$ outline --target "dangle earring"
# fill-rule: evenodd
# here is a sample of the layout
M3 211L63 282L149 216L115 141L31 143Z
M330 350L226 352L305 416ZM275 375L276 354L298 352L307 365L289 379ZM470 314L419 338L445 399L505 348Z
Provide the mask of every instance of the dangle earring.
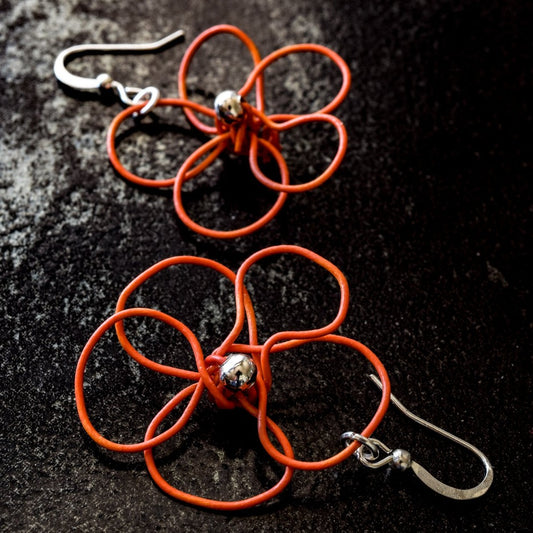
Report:
M286 46L262 58L252 39L241 30L231 25L217 25L201 33L189 46L181 62L178 77L178 98L161 98L159 90L154 87L141 88L125 86L107 74L101 74L94 78L75 76L66 69L65 63L76 56L109 53L140 53L157 52L170 46L183 38L183 31L177 31L154 43L105 45L91 44L74 46L60 52L53 69L58 80L73 89L85 91L112 89L127 107L113 119L108 131L107 150L111 163L118 173L127 180L146 187L173 187L173 199L176 212L182 222L195 232L214 238L228 239L247 235L264 226L279 212L289 193L301 193L316 188L332 176L341 163L347 148L347 135L343 123L331 114L346 97L351 81L350 71L344 60L335 52L324 46L316 44L299 44ZM255 222L241 228L229 230L210 229L192 220L184 207L182 189L185 182L198 176L224 152L248 157L251 173L264 186L278 194L273 206ZM141 118L159 106L180 107L190 123L202 133L212 138L186 158L175 177L158 181L142 177L125 168L119 158L116 148L117 129L128 116ZM333 100L319 110L308 114L281 113L269 115L265 114L264 91L264 74L267 68L280 58L293 54L309 52L329 57L340 70L342 77L341 87ZM187 97L187 74L194 55L206 41L218 34L229 34L241 41L250 52L254 67L245 83L238 91L221 88L212 108L200 105ZM281 150L281 134L303 124L317 122L333 125L337 133L339 147L326 169L319 175L305 183L291 184L289 169ZM260 166L259 159L275 161L279 169L280 182L266 176ZM255 106L247 101L247 96L255 88ZM199 119L196 112L207 118L207 122Z
M236 273L216 261L198 257L186 256L173 257L156 264L140 275L127 286L119 297L115 312L92 335L82 352L77 367L75 381L75 394L78 413L83 426L91 438L107 449L119 452L143 452L148 471L157 485L170 496L194 505L219 510L239 510L260 504L279 494L289 483L295 470L321 470L337 465L355 454L363 464L375 468L390 463L404 469L410 467L422 481L442 495L458 499L468 499L480 496L488 489L492 481L492 469L486 457L471 445L413 415L408 411L391 395L388 375L382 363L370 349L356 340L335 333L346 317L349 300L348 284L342 272L333 264L310 250L298 246L280 245L263 249L246 259ZM292 350L305 344L318 342L325 346L332 344L343 346L361 354L373 365L379 377L372 379L381 387L381 397L375 413L364 430L359 433L347 432L341 436L346 446L325 459L314 461L298 459L285 433L268 415L268 398L273 382L269 356ZM176 435L188 422L197 406L205 390L217 407L223 409L242 409L256 419L259 440L270 457L285 467L284 474L274 486L259 494L237 501L216 500L188 493L173 486L164 479L157 467L153 452L154 448ZM192 385L184 386L156 415L146 430L144 441L130 444L118 443L108 439L96 430L89 417L85 401L84 380L86 365L95 347L103 335L113 327L125 353L144 367L159 373L193 381ZM327 270L335 279L339 287L339 307L336 315L326 326L302 331L281 331L271 335L262 345L258 340L256 319L251 299L244 282L247 273L253 265L264 258L280 254L290 254L303 257ZM236 317L233 328L217 348L205 358L198 338L184 323L163 312L148 308L126 308L129 297L154 275L173 265L194 264L214 270L231 281L235 288ZM404 450L392 450L372 436L384 417L390 399L408 416L471 450L481 458L486 468L486 476L482 483L473 489L462 490L449 487L437 480L417 463ZM133 345L125 332L124 321L132 317L148 317L166 323L184 336L193 349L196 370L182 369L158 363L141 354ZM162 432L157 431L185 400L189 401L174 424ZM248 333L248 342L236 342L246 325ZM279 442L282 451L272 443L272 436ZM379 459L380 450L388 454L384 459ZM283 359L290 361L288 352Z

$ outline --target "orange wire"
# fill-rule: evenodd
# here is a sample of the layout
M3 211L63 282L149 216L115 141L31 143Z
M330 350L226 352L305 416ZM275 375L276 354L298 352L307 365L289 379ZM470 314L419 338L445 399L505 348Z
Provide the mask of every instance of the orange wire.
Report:
M169 187L174 185L175 177L169 179L159 180L144 178L133 173L126 169L120 161L116 151L116 136L118 129L125 119L139 112L144 104L127 107L114 118L109 127L107 135L106 144L109 158L111 163L117 172L123 177L129 181L139 185L156 188ZM168 106L175 107L180 107L184 109L191 108L199 111L204 112L205 107L192 101L180 99L171 99L167 98L158 100L156 107ZM189 179L200 173L212 163L224 149L225 145L221 144L199 164L187 174L186 179Z
M342 102L348 93L351 83L351 74L348 66L339 54L324 46L310 43L311 44L303 44L289 45L275 51L262 59L260 63L256 65L245 84L239 91L242 96L246 96L252 89L256 79L260 78L267 67L280 58L294 53L311 52L322 54L329 58L338 66L341 71L343 80L342 85L338 93L331 102L315 113L327 114L336 109Z
M161 99L157 105L181 107L190 123L204 134L215 136L185 160L175 177L159 180L144 178L126 169L120 161L116 149L116 137L118 129L126 118L140 111L145 102L127 108L117 115L109 127L107 138L107 149L111 163L117 172L127 180L148 187L174 187L173 199L176 212L184 224L194 231L210 237L225 239L241 237L260 229L278 213L286 199L286 193L301 193L319 186L332 176L339 166L345 154L347 145L347 133L341 121L328 113L336 109L347 95L351 81L350 69L340 56L326 47L316 44L300 44L283 47L262 59L253 41L241 30L231 25L216 25L202 32L191 44L186 51L179 68L178 81L179 99ZM267 187L280 193L276 201L269 211L252 224L234 230L220 230L210 229L193 221L184 208L182 198L183 183L204 171L225 150L241 155L248 155L251 170L258 181ZM229 34L239 39L249 51L253 61L254 67L244 85L238 92L243 98L255 87L256 102L254 106L243 101L245 116L239 124L229 125L217 119L214 109L189 100L187 90L187 77L194 55L206 41L219 34ZM285 114L275 114L267 116L264 112L264 71L275 61L290 54L303 52L319 53L329 58L337 65L342 75L342 85L334 99L318 111L305 115ZM324 172L317 177L301 184L290 184L289 171L282 154L279 139L279 133L308 122L325 122L334 125L339 138L339 144L335 156ZM281 183L271 180L261 170L258 162L259 154L266 160L272 155L281 169ZM205 124L195 113L200 113L213 120L213 125Z
M209 259L193 256L177 256L160 261L135 278L122 292L118 300L115 312L118 313L124 310L128 299L137 288L161 271L172 266L188 264L206 267L222 274L234 284L237 275L220 263ZM146 363L146 358L135 349L127 337L122 320L118 321L115 326L118 339L125 351L135 360L156 371L167 373L159 369L159 365L150 361L151 365ZM232 408L236 405L229 401L217 388L208 374L203 360L197 361L199 373L203 381L219 407ZM248 323L249 340L251 344L257 343L256 321L255 314L247 290L243 295L243 302L244 310Z
M324 258L308 249L295 245L277 245L260 250L251 256L242 264L237 273L235 284L236 318L235 323L230 333L221 345L221 351L226 352L235 341L239 335L244 323L245 311L244 277L252 265L262 259L269 256L283 254L299 255L312 261L325 269L333 275L339 284L340 290L340 304L337 316L330 324L318 329L290 332L292 340L313 337L319 337L337 329L343 321L346 315L349 303L349 288L346 278L338 268ZM269 365L262 365L262 370L269 387L271 382Z
M226 239L240 237L252 233L270 221L279 211L285 202L287 195L285 192L279 192L277 200L271 208L260 219L249 225L235 230L218 230L207 228L193 221L185 210L182 198L182 184L188 177L188 171L191 166L208 151L219 142L223 142L231 135L227 133L212 139L198 149L184 162L179 171L175 183L173 193L174 205L177 213L184 224L197 233L210 237L222 239ZM284 157L271 144L259 138L259 142L271 152L279 166L280 170L282 184L289 184L289 174Z
M294 471L291 467L285 467L284 475L273 487L257 495L242 500L232 501L225 501L210 499L185 492L176 488L168 483L162 476L157 468L154 458L152 448L144 450L145 463L152 478L163 491L173 497L194 505L216 510L231 511L240 510L255 506L267 501L283 491L291 479ZM292 448L286 436L272 420L266 417L265 422L268 429L273 432L288 457L292 457ZM147 441L152 440L158 427L174 407L169 403L155 417L148 428L145 437ZM249 413L256 417L259 411L243 398L240 403Z
M367 438L371 435L383 418L389 402L390 386L385 368L374 353L362 344L346 337L331 334L345 319L349 301L349 290L345 277L335 265L310 250L295 245L278 245L261 250L244 261L236 274L219 262L192 256L179 256L160 261L135 278L121 293L115 311L92 335L83 350L76 369L75 384L76 405L82 425L92 439L105 448L119 452L143 452L149 473L160 488L173 497L194 505L220 510L235 510L247 508L264 502L280 493L290 481L294 470L320 470L337 464L352 455L360 444L356 441L331 457L318 461L303 461L295 458L291 445L283 431L267 415L268 395L272 382L270 363L270 353L285 351L310 342L329 342L346 346L364 355L376 369L382 384L382 397L376 413L361 434ZM232 501L215 500L187 493L170 485L161 475L155 463L153 448L176 435L188 423L205 389L219 408L241 407L257 419L258 434L263 447L272 458L285 466L285 473L274 486L259 494L242 500ZM149 425L143 442L125 444L112 441L98 432L90 420L86 407L83 387L86 364L98 341L113 325L125 352L143 366L160 373L194 381L179 392L162 408ZM258 343L255 314L249 294L244 284L245 277L250 267L263 258L280 254L293 254L309 259L331 273L338 282L340 290L339 309L334 319L326 325L313 329L298 331L284 331L274 334L263 344ZM191 330L181 322L161 311L145 308L125 308L130 297L141 285L166 268L183 264L192 264L212 269L229 279L235 285L236 319L231 332L213 353L204 358L200 344ZM126 336L123 321L132 317L149 317L166 323L184 335L193 350L197 371L183 369L157 363L137 351ZM258 370L255 386L244 392L232 393L223 387L218 378L218 370L228 354L236 352L247 353L253 358ZM177 421L167 430L157 435L157 430L165 418L187 398L191 398ZM247 321L249 344L235 343ZM282 452L270 440L269 430L282 448Z
M278 451L270 441L267 431L266 419L268 390L265 381L257 382L259 399L258 412L258 431L261 442L269 455L280 463L293 468L303 470L320 470L334 466L351 456L361 444L357 440L336 454L326 459L318 461L304 461L294 459L292 455L288 456ZM370 437L383 418L388 408L390 395L390 383L384 366L375 354L360 342L342 336L329 334L325 336L305 339L302 343L315 342L330 342L344 345L358 351L365 356L374 367L378 374L382 385L382 394L380 403L376 412L368 425L360 434L366 437ZM290 338L291 332L283 332L272 336L263 347L261 356L266 360L262 363L263 368L268 361L269 347L279 340L285 338Z
M186 424L199 400L203 389L203 384L200 382L185 389L176 396L181 398L187 396L194 391L193 397L184 412L176 423L172 427L151 440L134 444L123 444L112 441L102 436L91 423L85 403L83 383L85 370L88 359L96 344L107 330L111 328L117 322L129 317L137 317L141 316L154 318L162 321L173 327L182 333L190 343L196 359L203 359L201 348L194 334L182 323L170 316L152 309L138 308L131 308L112 315L95 331L84 348L78 362L75 377L75 393L77 410L82 424L89 436L100 445L110 450L129 453L142 451L165 441L180 430ZM199 379L198 373L173 368L171 373L156 363L144 358L140 363L153 370L187 379Z
M258 164L258 148L257 141L260 140L256 135L252 135L251 140L249 156L250 166L255 177L264 185L274 190L290 193L299 193L311 190L320 185L330 178L343 160L347 147L347 134L343 123L337 118L331 115L317 113L296 117L279 124L273 121L257 110L249 106L252 113L257 116L270 128L279 131L285 131L303 123L316 122L327 122L331 124L336 128L339 138L339 145L335 156L325 171L319 176L305 183L295 185L291 185L283 183L278 183L265 176L261 171ZM276 148L270 145L272 153L278 152Z
M178 89L180 98L187 99L187 85L186 80L189 68L194 55L203 44L215 35L227 33L236 37L247 47L252 57L254 67L260 63L261 57L255 44L249 36L237 27L231 25L221 24L209 28L196 37L194 41L189 45L181 62L178 75ZM213 135L218 133L218 129L214 126L209 126L200 121L191 110L184 109L186 116L193 125L203 133ZM256 107L262 111L264 107L263 98L264 100L263 79L259 74L251 84L250 91L255 83L256 91ZM216 115L212 108L204 107L202 112L215 120Z

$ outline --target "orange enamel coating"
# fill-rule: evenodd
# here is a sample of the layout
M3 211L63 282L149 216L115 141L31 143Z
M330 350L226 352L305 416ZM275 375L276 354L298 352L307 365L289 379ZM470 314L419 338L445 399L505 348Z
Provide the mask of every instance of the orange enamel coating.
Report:
M254 43L248 35L238 28L234 26L222 24L209 28L196 37L194 41L189 45L181 62L178 75L178 88L180 98L187 99L187 85L186 80L189 68L194 55L203 44L215 35L226 34L232 35L239 39L248 49L252 57L254 67L260 63L261 57ZM193 125L203 133L213 135L218 133L217 127L207 125L198 119L191 109L184 109L186 116ZM256 93L256 105L258 109L263 110L264 106L263 99L264 99L263 80L262 76L258 75L250 85L250 91L255 83ZM203 106L201 112L215 120L216 115L213 109Z
M142 102L141 104L135 106L131 106L125 109L115 117L111 123L107 134L106 145L110 162L118 173L127 180L136 184L148 187L157 188L170 187L174 185L175 177L168 179L159 180L144 178L133 173L126 169L120 161L116 149L116 137L118 129L125 119L139 112L143 106ZM223 150L225 146L221 144L199 164L187 174L186 180L198 175L215 160ZM180 107L184 109L190 108L200 110L204 109L201 105L191 101L178 99L160 99L156 105L156 107L168 106L173 107Z
M251 224L242 228L231 230L218 230L207 228L193 221L189 216L185 210L182 199L182 184L188 177L188 170L194 163L222 139L222 143L231 135L227 133L214 138L195 151L184 163L181 167L174 185L173 196L176 211L181 220L191 229L200 234L210 237L222 239L226 239L240 237L252 233L270 221L279 211L286 200L287 194L283 192L280 192L276 201L269 211L258 220ZM284 158L271 144L259 138L259 141L271 152L279 166L281 175L282 184L289 184L289 173Z
M258 408L258 432L262 444L271 457L283 464L299 470L320 470L334 466L351 456L361 444L356 440L336 454L326 459L319 461L308 461L298 460L291 456L284 455L276 449L268 437L266 419L268 392L265 382L261 380L258 384L259 403ZM377 410L369 424L360 434L368 438L374 432L383 418L388 408L390 396L390 382L384 366L375 354L365 346L357 341L342 336L329 334L319 337L305 339L303 342L330 342L343 345L356 350L365 356L374 367L379 376L382 386L382 397ZM272 336L263 347L261 356L263 360L262 367L268 362L269 346L281 339L290 337L291 332L284 332Z
M331 59L340 69L342 76L342 85L338 93L330 103L314 113L326 114L335 110L342 102L348 93L351 83L351 74L348 66L339 54L324 46L310 43L311 44L303 44L289 45L275 51L264 58L260 63L256 65L245 84L239 91L242 96L246 96L251 90L256 80L261 78L266 68L274 62L282 57L296 53L309 52L321 54Z

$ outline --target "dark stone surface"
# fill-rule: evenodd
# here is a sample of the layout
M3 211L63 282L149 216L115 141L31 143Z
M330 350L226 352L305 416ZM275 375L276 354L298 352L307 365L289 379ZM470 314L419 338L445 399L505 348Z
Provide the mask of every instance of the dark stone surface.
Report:
M352 531L402 531L527 530L530 521L531 388L530 227L531 189L531 5L527 2L305 2L197 2L3 0L0 4L1 80L0 205L2 326L0 368L2 467L1 529L5 531ZM362 469L351 460L325 472L297 472L288 490L272 503L241 513L214 513L190 507L165 496L151 482L141 457L117 457L98 448L82 431L74 406L73 378L77 357L90 334L111 312L119 292L135 275L162 258L183 253L211 257L235 269L251 252L276 243L296 243L311 248L341 267L350 282L352 300L342 333L363 341L381 357L390 374L394 393L416 412L485 450L495 468L495 481L489 493L475 502L453 502L432 493L412 475ZM57 52L76 43L152 40L182 26L189 40L203 29L220 22L237 24L253 37L263 54L288 43L314 41L335 49L350 63L354 88L337 113L349 130L349 151L338 173L320 189L290 198L275 221L251 237L231 242L214 242L187 231L174 214L170 193L146 191L120 180L109 165L104 147L106 129L119 104L60 89L51 72ZM376 404L377 393L363 376L368 367L351 353L314 346L274 359L275 384L269 414L286 430L299 457L320 458L337 449L339 432L360 429ZM206 400L181 435L162 450L162 469L179 487L213 497L240 498L270 486L280 473L258 445L254 420L239 413L218 413ZM180 384L140 370L125 361L109 342L89 369L88 394L97 426L117 438L140 438L151 416ZM262 339L277 330L323 324L335 312L336 292L327 278L303 261L286 259L259 265L250 275ZM214 275L192 268L173 272L145 290L136 303L169 311L192 327L207 353L225 336L232 324L232 290ZM179 112L161 112L159 123L144 125L144 135L124 127L119 148L125 161L140 173L170 177L198 141ZM393 408L375 435L390 445L405 447L445 481L468 487L482 475L476 458L409 423ZM339 77L326 63L305 57L282 62L267 73L268 107L272 111L315 109L333 94ZM270 196L251 202L249 194L264 194L258 186L236 195L234 181L245 172L239 163L228 161L203 178L188 198L196 216L221 228L263 209ZM176 95L175 76L184 45L155 56L85 58L70 65L88 76L106 70L127 84L158 86L164 95ZM209 94L240 84L249 68L242 49L228 44L206 48L195 65L190 85ZM328 134L308 127L290 159L294 174L303 176L335 148ZM187 364L180 340L144 321L138 324L138 339L154 356Z

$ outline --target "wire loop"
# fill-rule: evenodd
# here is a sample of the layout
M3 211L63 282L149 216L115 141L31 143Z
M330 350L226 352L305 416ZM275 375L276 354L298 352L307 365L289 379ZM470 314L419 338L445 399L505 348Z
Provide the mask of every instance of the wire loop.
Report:
M361 444L356 440L330 457L320 461L307 461L296 459L290 443L282 430L267 414L268 394L272 384L270 365L270 354L288 350L312 342L340 344L357 351L369 360L376 370L382 385L382 395L377 411L361 435L369 437L379 424L387 409L390 395L390 386L386 370L375 354L356 340L333 334L345 318L349 299L347 282L340 270L324 258L300 246L281 245L264 249L251 256L245 261L236 274L220 263L208 259L191 256L172 257L152 266L132 281L121 293L114 313L92 335L82 352L77 367L75 381L76 404L82 425L92 439L105 448L119 452L143 452L149 473L162 490L174 497L192 504L214 509L225 510L243 509L264 502L278 494L286 487L295 469L319 470L333 466L351 456ZM160 474L153 455L153 449L178 433L189 421L205 390L217 406L224 409L242 408L257 420L258 434L263 447L274 460L285 466L284 474L275 485L262 493L243 500L233 501L219 501L187 493L170 485ZM89 417L85 403L84 388L85 369L90 356L102 336L114 326L120 345L128 355L143 366L156 372L194 382L177 393L156 415L146 431L144 441L130 444L118 443L108 439L98 432ZM340 287L339 309L334 319L324 326L309 330L280 332L271 336L263 345L258 342L256 319L251 299L244 283L245 276L251 266L266 257L280 254L296 254L321 266L335 277ZM229 280L235 286L236 314L234 327L219 347L206 357L196 336L184 323L163 312L148 308L126 308L130 296L148 280L170 266L192 264L216 271ZM158 363L138 351L129 340L124 327L124 320L139 316L151 318L165 323L180 332L188 341L194 355L196 369L184 369ZM255 385L244 391L232 391L224 386L219 377L219 368L227 356L236 352L247 354L253 361L258 370ZM158 434L158 429L165 419L184 401L188 402L178 419L170 428ZM236 343L246 324L248 333L248 343ZM273 434L281 450L270 441Z

